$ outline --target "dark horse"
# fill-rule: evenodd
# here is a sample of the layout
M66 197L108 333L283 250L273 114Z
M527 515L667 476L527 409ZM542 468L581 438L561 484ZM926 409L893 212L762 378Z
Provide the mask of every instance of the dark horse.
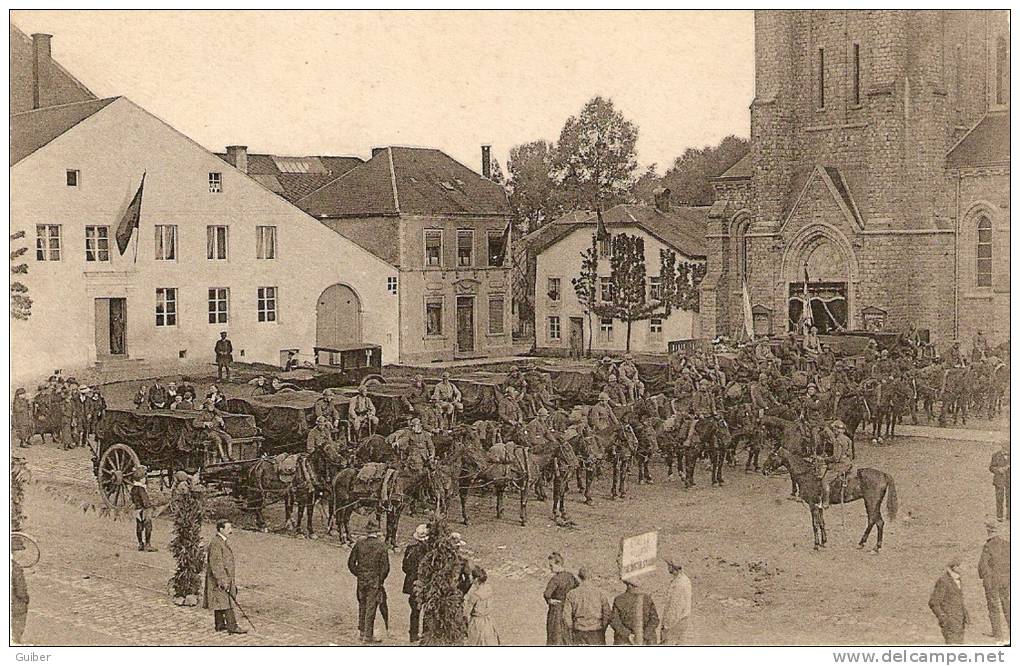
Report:
M604 448L599 441L589 430L585 430L570 440L578 460L576 468L576 479L578 492L583 492L585 499L585 504L590 505L594 503L591 494L592 487L595 480L599 475L600 467L606 456Z
M510 444L498 443L489 448L488 452L483 450L475 432L469 428L457 427L454 432L455 442L450 461L456 471L454 478L460 499L463 524L470 524L466 509L466 501L469 491L492 488L496 497L496 518L502 519L503 497L508 487L518 490L520 498L520 522L523 527L527 521L527 508L529 488L537 475L530 453L530 447L520 445L514 436Z
M294 456L283 456L275 458L262 457L247 469L242 486L243 509L254 514L256 522L256 528L263 531L267 530L263 512L266 506L282 499L285 507L285 519L288 526L293 528L292 517L295 500L299 502L304 501L305 495L295 492L295 484L307 487L307 479L310 475L307 469L306 454L299 454ZM309 519L309 530L311 527L311 499L307 503Z
M965 426L967 422L968 407L975 381L975 373L969 368L949 368L944 374L941 387L942 405L938 422L941 427L947 425L948 419L948 413L952 413L954 427L960 419Z
M366 507L374 510L378 522L384 513L386 519L385 542L393 549L397 548L396 536L398 524L404 505L404 477L395 470L391 471L382 485L362 488L356 483L360 468L346 468L337 473L332 480L331 519L335 517L341 542L350 544L354 542L350 529L350 519L355 510L360 507Z
M626 496L626 479L632 459L638 451L639 443L633 429L628 425L624 424L610 428L603 432L595 434L600 444L606 452L612 468L612 483L610 499L615 501L618 497L623 500Z
M847 474L844 483L837 479L830 486L830 504L848 503L863 499L868 517L868 524L858 544L859 549L864 547L873 527L877 528L877 540L874 552L879 553L883 541L884 521L881 509L883 499L888 498L887 504L890 520L895 520L899 508L894 478L890 475L874 468L860 468ZM811 515L815 549L826 547L827 538L822 501L822 487L813 465L801 457L780 446L771 453L765 464L766 470L776 469L780 466L785 466L798 486L800 499L807 504Z

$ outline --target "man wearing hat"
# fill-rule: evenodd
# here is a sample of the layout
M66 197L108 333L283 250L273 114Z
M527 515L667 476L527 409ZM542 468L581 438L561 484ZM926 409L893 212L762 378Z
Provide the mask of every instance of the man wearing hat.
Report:
M332 455L336 453L336 444L333 437L333 430L325 416L317 416L315 426L309 430L306 441L306 452L312 453L318 450L322 451L328 455Z
M362 426L368 424L369 435L374 434L379 422L374 404L368 394L368 390L366 386L359 386L357 395L350 401L348 409L353 431L352 437L357 438L361 431Z
M829 433L832 444L832 454L824 458L825 464L825 470L821 478L822 491L821 496L823 509L830 504L831 484L833 480L850 471L852 464L851 452L852 442L846 434L846 427L842 420L833 420Z
M357 598L359 606L359 630L362 642L369 643L378 643L382 641L374 637L375 616L379 608L384 583L390 569L387 548L382 540L380 527L373 517L367 527L367 536L358 542L351 551L348 561L348 569L357 579Z
M73 440L71 444L72 447L85 447L88 443L89 426L92 416L92 408L90 394L91 390L87 385L81 385L72 397L73 414L71 426Z
M613 363L612 358L608 356L604 356L601 360L595 362L592 377L594 386L600 390L609 382L610 377L616 377L616 369Z
M237 593L237 587L235 581L235 562L234 555L228 541L233 529L232 523L225 519L219 519L216 523L216 533L210 541L208 548L203 607L214 610L214 624L216 631L225 631L230 634L244 634L248 631L238 627L233 608Z
M521 396L525 395L527 388L527 384L526 379L519 367L515 365L510 368L508 374L503 383L504 392L509 387L513 387Z
M822 443L821 436L827 414L826 404L819 394L817 387L813 384L809 384L801 408L802 417L806 423L811 434L813 448L816 452L820 447Z
M505 390L503 398L499 400L497 410L500 421L511 426L522 426L524 417L518 399L518 392L513 386L507 386Z
M626 353L624 360L619 366L617 370L619 381L626 391L630 402L635 402L639 396L640 375L634 360L634 355L631 353Z
M451 377L450 372L444 372L440 381L433 390L432 397L433 402L437 405L441 416L444 420L447 427L451 427L455 424L456 412L463 411L462 396L458 387L450 381Z
M130 491L130 498L135 509L136 525L136 535L138 542L138 551L155 552L158 550L151 546L151 537L153 525L152 520L152 510L155 505L151 500L147 491L146 479L148 470L144 465L140 465L134 469L133 481Z
M227 331L221 331L219 340L217 340L214 346L215 361L217 366L218 379L223 380L224 376L228 382L230 379L230 365L232 361L232 343L227 337Z
M991 520L986 523L988 538L983 547L978 566L978 573L983 585L993 638L1000 642L1007 640L1010 624L1010 543L1003 535L1002 525L996 520ZM1004 617L1006 625L1004 632L1002 622Z
M999 521L1010 520L1010 441L1004 441L999 451L992 455L989 471L993 474L993 486L995 491L996 511L996 516Z
M683 645L690 621L692 594L691 581L683 570L679 557L673 556L664 558L667 564L669 573L674 577L667 588L661 621L661 644L668 645Z
M619 425L619 421L611 406L609 394L605 391L599 393L598 403L592 406L589 411L587 417L588 426L597 434L605 432L611 428Z
M402 564L402 570L404 577L402 592L407 595L410 609L409 632L409 639L413 644L419 640L421 629L421 604L415 589L415 584L418 579L418 570L421 559L426 549L429 533L427 525L421 524L415 528L412 541L405 549Z
M420 413L422 407L428 405L430 397L428 388L421 374L416 374L413 379L412 385L409 391L402 398L405 408L412 413Z
M610 620L610 625L614 631L614 645L654 645L656 641L656 633L659 623L659 618L654 602L650 596L642 592L636 579L623 580L627 589L616 597L613 602Z
M953 556L949 561L945 570L936 582L929 601L929 607L935 615L946 644L961 644L965 642L965 627L971 622L965 606L962 588L961 570L961 557Z

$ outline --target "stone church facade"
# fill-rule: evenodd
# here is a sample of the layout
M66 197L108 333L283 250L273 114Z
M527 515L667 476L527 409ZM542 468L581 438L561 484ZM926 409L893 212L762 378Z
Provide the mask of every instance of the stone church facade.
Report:
M758 11L755 16L756 90L751 109L751 153L713 181L717 199L710 214L707 241L709 271L702 288L702 326L707 335L732 334L742 322L742 284L747 283L757 333L781 334L795 326L806 306L822 332L837 330L907 330L912 324L925 331L940 350L956 338L966 343L981 329L994 344L1009 338L1009 31L1007 12L973 11Z

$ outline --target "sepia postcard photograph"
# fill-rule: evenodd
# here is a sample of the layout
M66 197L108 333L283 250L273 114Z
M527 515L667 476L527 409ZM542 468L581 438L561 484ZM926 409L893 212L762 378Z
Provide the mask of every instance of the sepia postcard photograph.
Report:
M776 663L1008 663L1010 639L1010 204L1011 38L1009 9L820 9L495 10L9 10L9 516L11 661L265 659L245 647L348 647L347 651L284 652L304 661L371 660L448 659L452 646L561 646L569 651L512 655L575 659L580 646L647 646L650 662L749 660Z

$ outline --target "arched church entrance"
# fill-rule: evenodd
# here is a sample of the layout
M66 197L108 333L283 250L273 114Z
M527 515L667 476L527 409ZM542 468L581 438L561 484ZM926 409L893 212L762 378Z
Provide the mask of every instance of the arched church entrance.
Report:
M851 269L849 260L842 249L828 235L819 235L804 244L794 255L793 261L787 261L788 295L788 330L800 331L808 324L817 327L820 334L829 334L850 328Z

